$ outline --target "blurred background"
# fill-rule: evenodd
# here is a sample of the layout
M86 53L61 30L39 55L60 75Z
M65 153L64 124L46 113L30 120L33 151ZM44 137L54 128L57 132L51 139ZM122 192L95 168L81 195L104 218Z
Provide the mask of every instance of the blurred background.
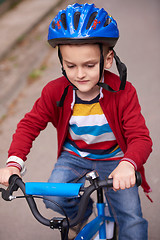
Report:
M61 76L61 70L57 56L57 49L52 49L47 42L47 33L49 24L58 11L73 3L85 3L85 1L41 0L0 0L0 144L0 167L4 167L7 157L7 152L18 121L23 117L26 112L30 110L34 102L40 95L42 88L51 80ZM160 139L159 123L160 121L160 98L159 94L160 82L159 60L160 46L159 48L160 38L159 24L160 0L141 0L137 1L125 0L95 0L86 2L90 3L94 2L97 7L102 7L117 20L120 33L120 38L115 49L118 55L127 66L128 70L128 80L136 87L143 113L153 141L153 151L145 165L147 179L153 191L149 196L154 200L151 204L140 188L140 194L144 216L149 222L149 240L159 240L160 230L160 220L159 216L160 208L160 202L159 198L160 194L160 179L159 175L160 165L159 157L160 153L159 143ZM24 200L16 200L12 202L5 202L0 199L0 239L7 240L11 238L14 240L33 239L59 239L59 233L39 224L32 216L26 203ZM49 124L45 131L42 132L36 141L26 163L27 171L23 181L47 181L56 160L57 151L56 132L54 128ZM41 202L39 204L41 210L46 216L51 218L54 216L52 212L46 210ZM116 72L114 65L112 71Z

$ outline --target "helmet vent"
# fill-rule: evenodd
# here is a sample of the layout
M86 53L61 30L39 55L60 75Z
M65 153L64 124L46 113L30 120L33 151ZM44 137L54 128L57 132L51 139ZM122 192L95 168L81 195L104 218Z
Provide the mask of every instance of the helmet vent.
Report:
M64 13L62 13L61 16L61 21L63 26L66 31L67 29L66 18L66 14Z
M55 21L53 19L52 24L52 28L55 29Z
M108 17L106 20L105 25L104 23L104 27L105 27L110 24L112 20L110 20L112 19Z
M98 13L99 12L93 12L90 16L90 17L87 24L86 29L89 29L92 23L96 17Z
M79 22L80 16L80 12L75 12L74 15L74 24L75 30L77 30Z

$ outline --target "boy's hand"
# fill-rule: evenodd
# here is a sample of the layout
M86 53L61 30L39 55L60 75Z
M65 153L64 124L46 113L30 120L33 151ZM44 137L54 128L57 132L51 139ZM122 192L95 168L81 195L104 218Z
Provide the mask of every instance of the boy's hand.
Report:
M21 177L19 169L15 167L4 167L6 168L1 168L0 171L0 184L2 184L6 186L10 185L9 184L8 182L11 175L16 174Z
M135 172L134 166L130 163L126 161L123 161L119 163L119 164L109 176L109 178L113 178L113 190L116 191L120 189L122 189L129 188L134 186L136 181Z

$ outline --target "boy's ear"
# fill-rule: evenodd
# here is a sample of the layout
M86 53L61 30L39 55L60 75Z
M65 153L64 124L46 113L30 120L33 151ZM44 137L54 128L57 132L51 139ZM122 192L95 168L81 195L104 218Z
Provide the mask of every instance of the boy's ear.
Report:
M106 69L110 69L112 65L114 56L113 50L109 50L109 51L104 58L104 68Z

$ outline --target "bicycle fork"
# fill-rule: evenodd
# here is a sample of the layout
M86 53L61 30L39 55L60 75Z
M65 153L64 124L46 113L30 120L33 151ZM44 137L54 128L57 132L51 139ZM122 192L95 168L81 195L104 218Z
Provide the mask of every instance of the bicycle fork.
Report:
M97 240L110 239L113 237L114 225L114 218L110 216L109 217L109 212L108 207L105 202L104 204L104 198L103 191L102 189L98 189L97 192L97 209L99 218L101 216L105 217L104 218L104 220L99 230L99 236L98 236L93 240ZM107 213L106 211L107 209ZM107 228L107 232L106 231ZM106 226L107 224L107 227Z
M96 233L99 232L99 234L93 239L96 240L103 240L110 239L113 237L108 236L108 230L106 234L106 221L113 222L113 227L114 225L114 218L110 217L111 216L106 216L106 203L104 203L103 191L101 188L97 190L97 210L98 216L86 225L80 232L75 239L76 240L91 240Z

